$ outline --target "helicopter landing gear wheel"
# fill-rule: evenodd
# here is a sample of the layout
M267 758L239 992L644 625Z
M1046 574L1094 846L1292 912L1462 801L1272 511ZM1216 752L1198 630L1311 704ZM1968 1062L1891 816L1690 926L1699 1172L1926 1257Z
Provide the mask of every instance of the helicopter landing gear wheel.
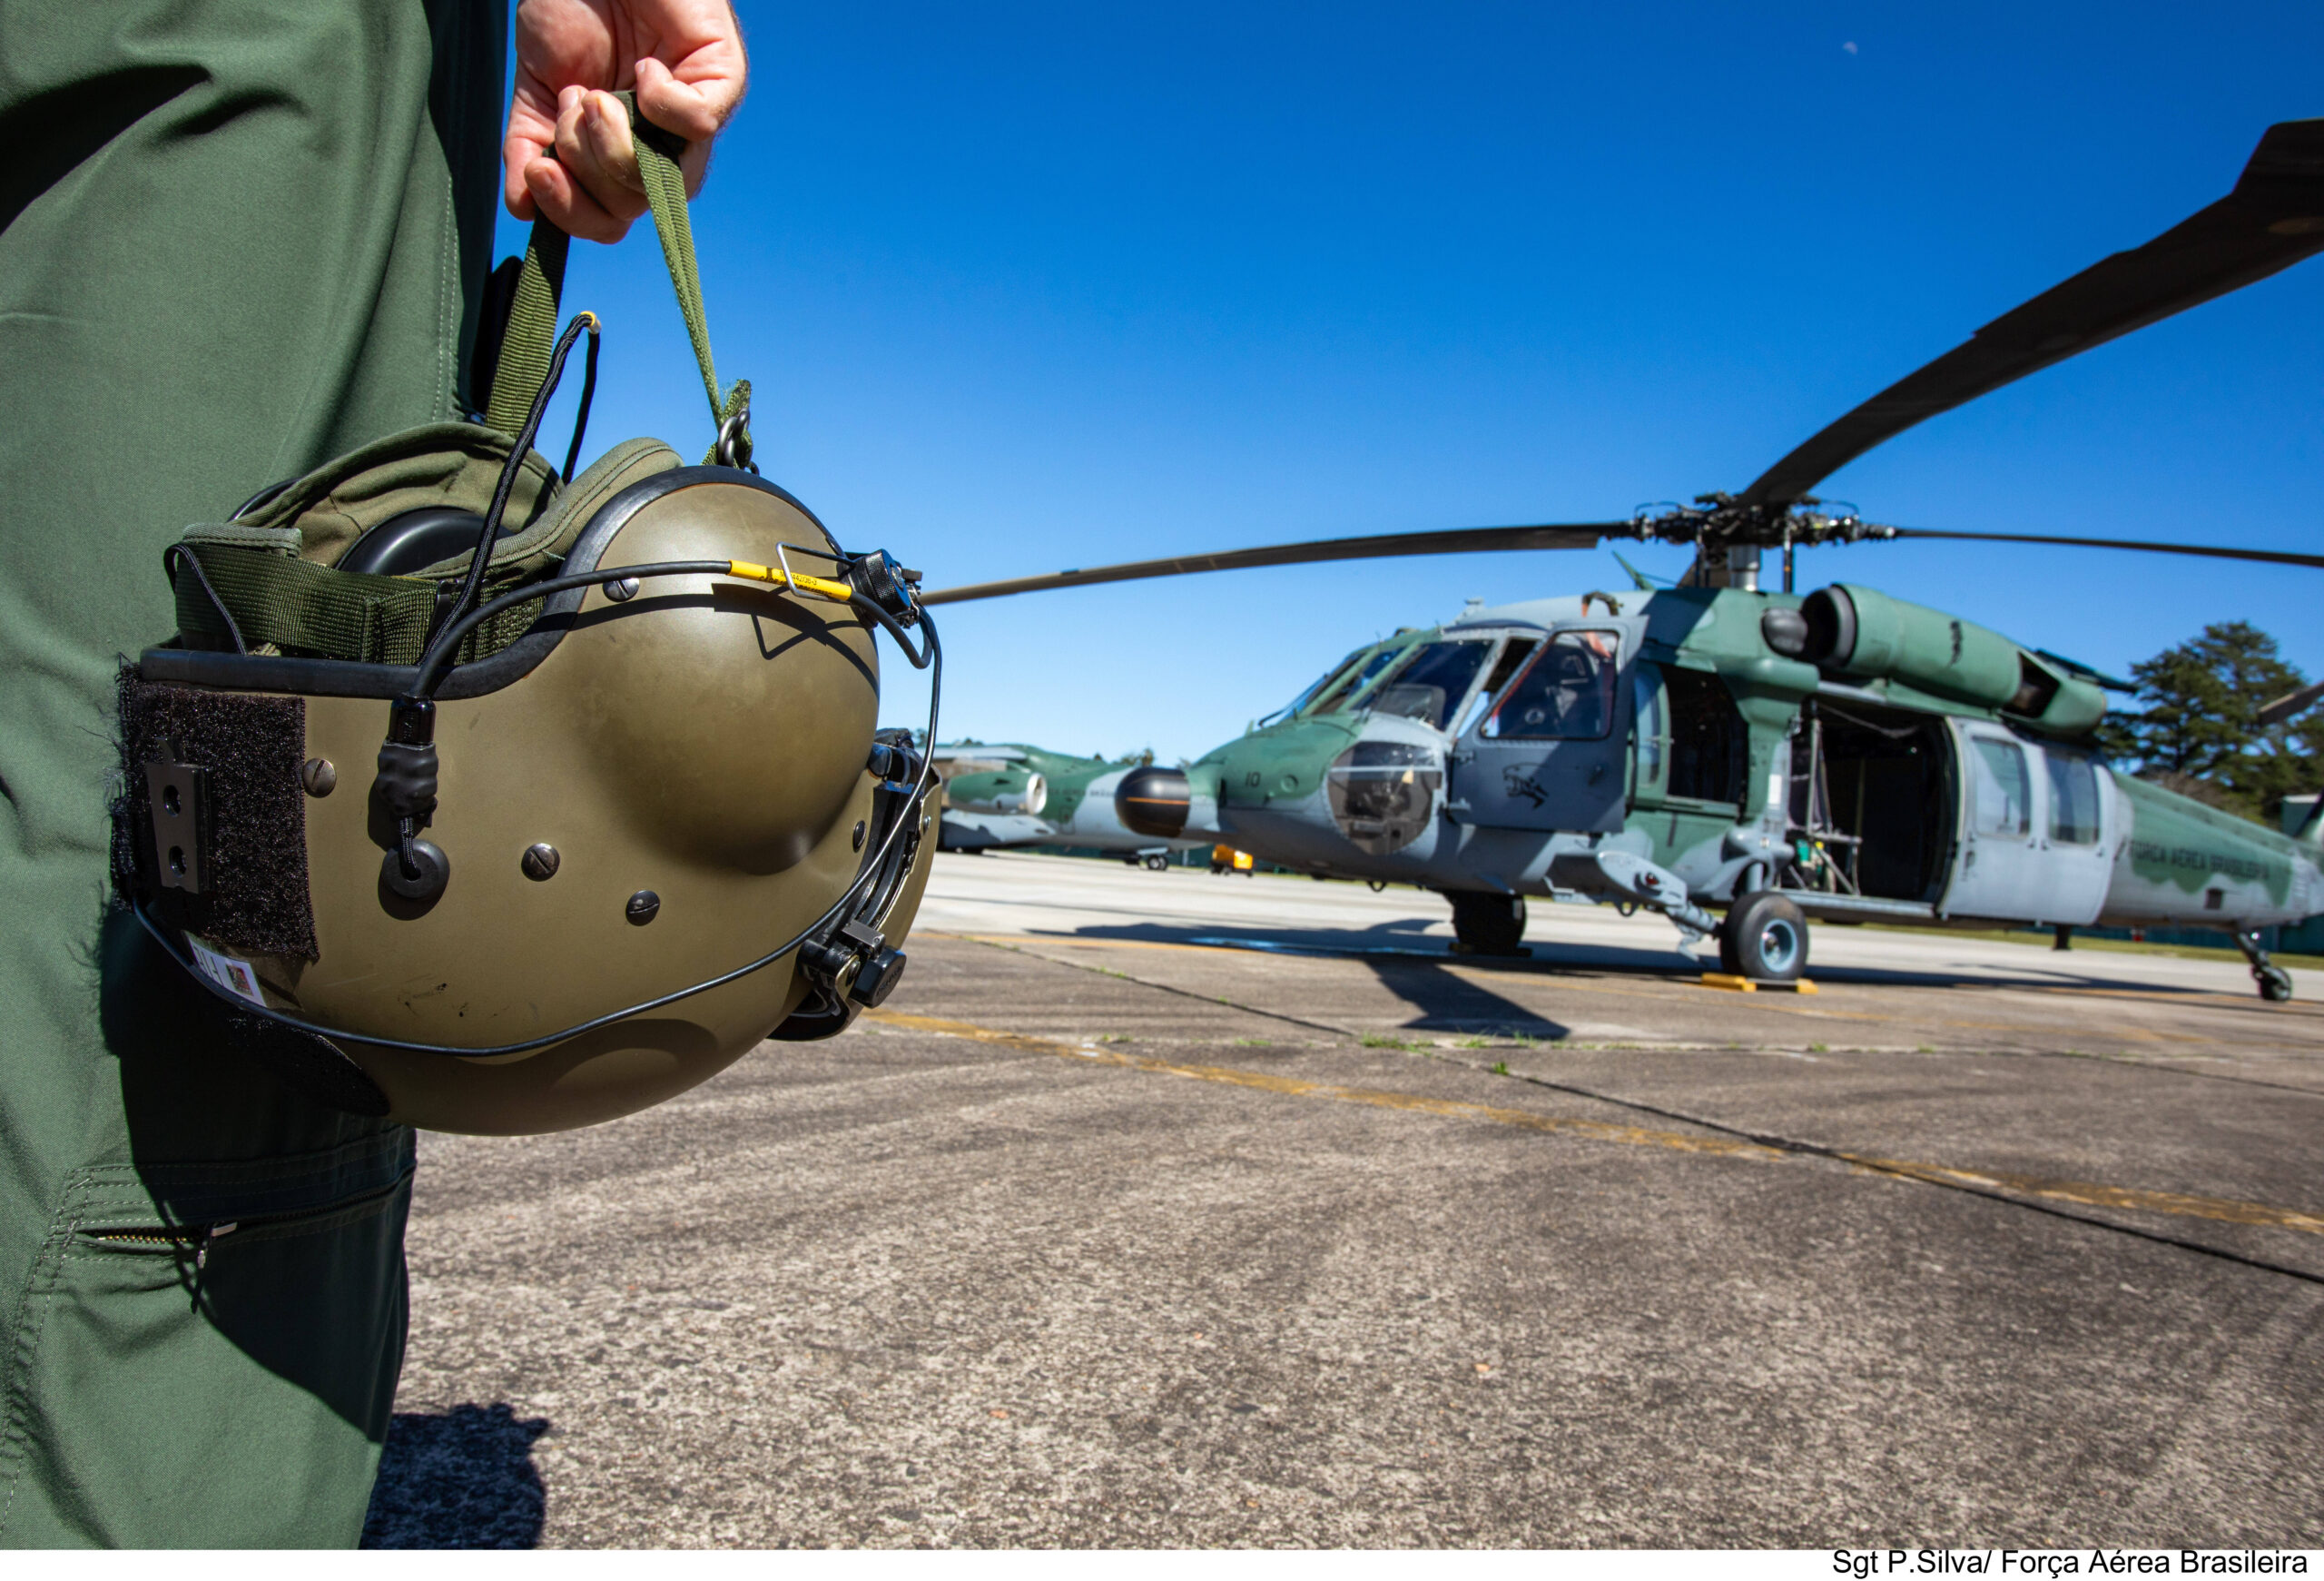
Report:
M1795 902L1773 891L1760 890L1747 894L1730 905L1718 934L1721 968L1730 974L1758 981L1788 982L1797 979L1805 969L1809 952L1809 934L1805 914Z
M1452 892L1446 895L1452 907L1452 921L1458 947L1462 953L1484 955L1512 956L1528 954L1521 944L1527 917L1525 900L1520 896L1475 892Z
M2252 975L2261 998L2270 1003L2286 1003L2293 998L2293 985L2290 974L2273 963L2260 943L2260 934L2255 930L2237 930L2233 936L2250 964Z
M1169 865L1167 856L1160 854L1150 854L1144 857L1144 865L1147 870L1157 872L1165 871Z

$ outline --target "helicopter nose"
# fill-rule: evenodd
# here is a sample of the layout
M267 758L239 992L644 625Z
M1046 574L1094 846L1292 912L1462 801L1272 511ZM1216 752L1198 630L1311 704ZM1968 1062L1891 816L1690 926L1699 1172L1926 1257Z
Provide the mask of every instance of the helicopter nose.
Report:
M1116 815L1122 825L1135 834L1157 839L1176 838L1186 829L1193 795L1187 776L1180 769L1147 766L1126 774L1115 792Z

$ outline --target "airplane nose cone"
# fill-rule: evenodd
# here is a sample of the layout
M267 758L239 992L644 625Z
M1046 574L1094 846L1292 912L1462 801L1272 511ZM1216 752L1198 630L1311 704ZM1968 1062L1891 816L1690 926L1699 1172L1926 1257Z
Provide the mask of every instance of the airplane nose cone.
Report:
M1179 769L1148 766L1131 771L1123 777L1115 793L1116 814L1121 824L1135 834L1158 839L1177 838L1187 826L1191 802L1191 791L1187 776Z

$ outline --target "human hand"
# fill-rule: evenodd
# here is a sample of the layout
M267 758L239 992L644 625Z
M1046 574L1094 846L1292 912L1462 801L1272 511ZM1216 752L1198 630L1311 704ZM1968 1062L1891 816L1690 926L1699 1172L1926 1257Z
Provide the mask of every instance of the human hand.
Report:
M703 184L712 141L731 117L744 92L748 66L736 20L727 0L521 0L516 17L517 73L503 147L506 202L518 219L546 218L570 235L604 242L617 242L647 205L626 114L612 92L634 87L641 114L651 123L689 141L681 166L690 195Z

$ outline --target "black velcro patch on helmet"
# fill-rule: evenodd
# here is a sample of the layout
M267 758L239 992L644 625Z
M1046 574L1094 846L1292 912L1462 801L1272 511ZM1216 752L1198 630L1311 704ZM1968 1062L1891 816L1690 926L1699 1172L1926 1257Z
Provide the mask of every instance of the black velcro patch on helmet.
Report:
M125 893L172 901L171 920L224 946L309 962L319 958L307 863L302 766L305 760L304 702L301 698L235 693L141 680L133 666L123 666L119 690L123 789L114 821L114 879ZM199 893L163 885L154 841L147 765L170 762L200 769L207 805Z

